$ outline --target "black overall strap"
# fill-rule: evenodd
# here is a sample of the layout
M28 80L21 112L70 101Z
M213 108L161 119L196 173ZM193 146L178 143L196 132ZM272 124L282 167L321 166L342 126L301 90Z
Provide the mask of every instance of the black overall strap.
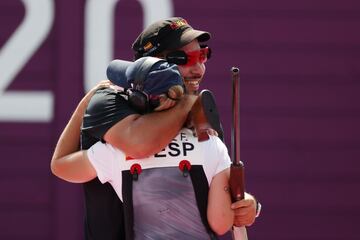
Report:
M216 235L215 234L211 229L207 219L207 213L208 197L209 187L207 179L204 171L202 166L198 165L192 165L190 170L190 174L195 194L197 205L199 210L203 225L204 225L208 233L209 233L210 239L217 239Z
M133 240L134 238L134 232L133 228L134 224L134 218L133 203L132 194L133 180L133 176L130 171L130 170L126 171L122 171L122 191L124 210L124 214L125 230L126 240Z

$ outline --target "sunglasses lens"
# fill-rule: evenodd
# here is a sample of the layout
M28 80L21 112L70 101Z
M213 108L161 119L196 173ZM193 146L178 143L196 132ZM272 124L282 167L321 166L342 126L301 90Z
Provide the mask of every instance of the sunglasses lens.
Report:
M206 62L208 58L209 49L210 48L206 47L195 51L189 52L186 53L188 60L186 64L188 66L195 65L193 64L200 63L204 63Z
M198 57L197 55L189 53L186 53L187 57L187 63L185 65L187 66L191 66L195 64L196 64Z
M208 57L208 48L204 48L200 50L199 61L199 62L203 63L207 61Z

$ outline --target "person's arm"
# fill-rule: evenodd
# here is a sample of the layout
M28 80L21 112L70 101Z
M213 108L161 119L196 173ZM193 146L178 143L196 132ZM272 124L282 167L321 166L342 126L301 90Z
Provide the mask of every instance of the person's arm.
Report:
M145 115L133 114L126 117L110 128L104 135L104 140L114 146L122 150L127 155L136 158L144 158L161 151L177 134L185 122L193 104L198 96L192 95L186 95L173 107L163 111L150 113Z
M230 167L231 162L225 145L217 138L212 137L205 144L209 144L205 147L208 149L206 157L207 166L209 170L210 176L213 176L210 181L210 187L208 197L208 207L207 209L208 221L214 232L221 235L230 229L232 225L239 226L249 226L255 221L256 201L252 195L245 193L245 199L232 203L229 189Z
M228 191L229 185L230 168L231 162L225 144L217 137L210 137L210 139L201 143L203 144L205 149L204 153L205 161L204 163L209 183L210 183L208 195L207 216L208 222L212 230L217 234L222 235L228 231L232 227L234 218L234 212L231 208L231 198Z
M56 176L66 181L74 183L82 183L87 182L95 178L97 175L96 171L93 166L90 162L88 158L85 150L81 151L77 151L71 154L61 157L57 158L53 158L51 166L52 173Z
M94 169L88 160L85 156L85 152L78 152L79 148L80 132L83 116L87 106L92 96L96 89L102 86L109 86L109 81L101 82L84 96L84 97L80 102L71 117L68 123L64 129L59 139L53 154L51 161L51 170L53 174L65 180L73 182L85 182L90 180L96 177L96 173Z
M230 171L227 169L221 172L214 177L211 183L209 191L208 200L208 221L213 231L220 235L224 234L230 229L232 225L239 226L249 226L253 224L255 220L256 210L256 201L252 195L245 193L245 199L235 202L232 205L229 189L229 177Z
M208 197L207 216L209 224L212 229L216 234L221 235L225 234L228 230L232 227L234 219L234 212L231 208L231 198L228 189L229 189L228 185L229 175L229 169L226 169L221 172L215 175L212 180L210 186Z

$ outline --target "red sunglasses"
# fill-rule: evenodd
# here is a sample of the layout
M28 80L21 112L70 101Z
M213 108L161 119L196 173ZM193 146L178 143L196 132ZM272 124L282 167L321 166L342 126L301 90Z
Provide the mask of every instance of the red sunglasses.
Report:
M167 54L166 59L169 63L173 63L179 65L187 66L191 66L197 63L205 63L211 56L211 50L210 48L206 46L202 46L201 49L193 51L188 52L182 51L177 51L171 52Z

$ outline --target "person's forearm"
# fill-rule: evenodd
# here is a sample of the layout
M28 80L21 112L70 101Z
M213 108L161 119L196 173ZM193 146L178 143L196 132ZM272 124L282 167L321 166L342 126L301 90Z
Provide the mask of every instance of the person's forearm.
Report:
M76 183L83 183L89 181L93 179L97 176L96 170L88 159L86 151L77 151L68 155L56 159L56 164L54 164L54 168L52 170L53 174L62 179L69 182Z
M81 130L80 130L84 113L89 99L89 96L85 96L76 109L62 133L59 139L54 152L51 162L51 170L54 175L64 180L75 183L81 183L89 181L96 177L96 172L94 168L86 156L86 152L82 151L78 151L79 149L80 134Z
M79 146L81 129L82 120L87 104L82 100L72 115L68 123L64 129L58 141L52 157L51 164L51 170L56 176L59 169L64 169L64 162L59 160L61 158L67 155L75 152L79 150Z
M80 137L82 120L88 104L91 98L96 90L101 87L108 87L111 83L107 80L101 81L85 95L79 103L66 126L63 131L58 141L52 157L51 164L51 168L52 172L56 175L56 171L59 171L60 167L63 169L69 168L72 166L66 166L72 164L67 161L63 161L59 160L61 158L67 155L74 153L79 150Z
M193 104L197 97L192 95L187 95L183 98L174 107L164 111L151 113L144 115L132 115L124 119L114 126L106 133L104 137L107 142L120 149L129 156L136 158L144 158L161 151L178 133L183 126L185 122Z
M234 216L234 212L231 208L231 197L230 197L228 181L229 177L229 169L226 169L215 176L212 181L209 189L207 213L208 221L213 231L220 235L224 234L230 229L233 224Z

